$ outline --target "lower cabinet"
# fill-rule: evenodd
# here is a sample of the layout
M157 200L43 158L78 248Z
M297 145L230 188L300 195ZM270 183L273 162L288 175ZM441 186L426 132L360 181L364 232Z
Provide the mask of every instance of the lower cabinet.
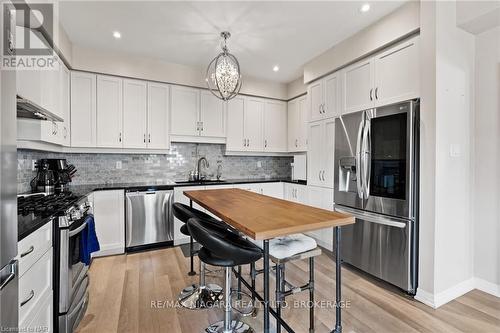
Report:
M308 204L311 206L327 210L333 210L333 189L326 188L314 186L307 186L307 190ZM333 228L327 228L314 231L308 233L308 235L316 239L319 245L331 251L333 250Z
M284 186L284 199L287 200L303 204L308 204L307 193L307 187L308 186L299 184L285 183Z
M19 325L20 331L27 332L37 332L35 331L53 332L53 261L52 238L52 223L49 222L22 240L18 244L19 278L18 301Z
M282 182L274 182L270 183L258 183L242 184L238 184L234 185L234 188L242 189L269 196L276 198L282 199L284 191Z
M92 203L93 200L93 211L95 222L96 233L100 246L100 251L93 253L93 257L124 253L125 243L125 221L124 190L110 190L106 191L97 191L90 195L94 198L89 198Z
M190 204L190 199L183 194L184 191L197 190L201 190L205 189L205 186L185 186L181 187L174 187L174 202L182 203L188 205ZM189 236L184 235L180 232L180 228L185 224L174 217L174 245L184 244L189 242ZM204 208L193 202L193 208L203 211L205 211Z

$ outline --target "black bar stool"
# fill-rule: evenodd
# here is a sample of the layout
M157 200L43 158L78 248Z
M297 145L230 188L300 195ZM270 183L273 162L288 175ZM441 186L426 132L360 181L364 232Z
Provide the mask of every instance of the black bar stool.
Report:
M232 268L237 266L249 264L253 263L262 257L262 250L257 246L251 242L241 237L227 228L226 230L222 230L218 227L214 228L203 219L193 218L188 221L187 226L194 239L202 245L198 255L200 260L207 264L225 268L225 289L224 320L213 324L208 327L204 332L211 333L252 333L256 332L248 325L238 320L232 320L231 293L231 286Z
M178 297L179 303L184 307L191 309L200 309L212 306L213 303L222 299L223 295L222 287L216 284L206 284L205 275L205 265L200 259L199 285L193 284L183 289ZM186 223L189 219L194 217L202 219L205 223L213 228L220 228L221 230L225 230L226 224L213 218L207 214L184 204L180 203L173 203L173 214L182 222ZM180 229L181 233L190 237L191 272L187 275L194 275L193 267L194 256L199 251L194 251L193 244L193 238L190 233L186 224L185 223Z

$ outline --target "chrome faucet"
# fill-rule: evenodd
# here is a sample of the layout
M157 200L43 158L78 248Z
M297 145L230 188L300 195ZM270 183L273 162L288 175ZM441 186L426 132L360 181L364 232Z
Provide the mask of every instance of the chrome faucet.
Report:
M197 177L197 180L201 180L205 178L205 176L202 176L202 170L201 172L202 163L204 168L209 168L209 164L208 160L204 157L202 157L198 159L197 164L197 168L195 172L195 177Z

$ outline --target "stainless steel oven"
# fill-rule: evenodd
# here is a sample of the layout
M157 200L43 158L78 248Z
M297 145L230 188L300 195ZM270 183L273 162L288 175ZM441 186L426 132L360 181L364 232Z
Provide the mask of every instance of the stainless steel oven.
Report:
M87 291L89 283L88 268L81 260L80 252L80 238L86 227L87 217L91 210L90 205L85 198L70 208L62 215L58 217L58 221L55 225L54 245L56 250L54 263L54 314L55 318L54 323L58 332L73 332L76 327L85 313L88 303L89 296Z
M341 116L336 122L335 141L335 176L334 180L335 204L337 210L352 213L356 218L357 222L354 226L344 227L342 255L344 261L382 279L394 284L410 293L414 293L417 285L416 264L417 260L418 212L418 123L419 100L409 101Z

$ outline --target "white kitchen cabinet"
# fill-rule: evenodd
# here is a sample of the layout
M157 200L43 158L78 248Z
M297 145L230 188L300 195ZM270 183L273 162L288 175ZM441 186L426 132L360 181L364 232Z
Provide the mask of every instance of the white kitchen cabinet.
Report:
M17 95L34 103L41 106L41 70L17 70L16 73L16 81Z
M62 62L61 62L59 76L60 74L59 85L59 106L64 120L61 125L62 126L61 133L61 142L63 146L67 147L71 147L71 129L70 94L70 72Z
M324 100L323 97L324 91L323 80L319 80L312 83L308 86L308 93L307 93L309 105L309 109L310 115L309 117L310 121L314 121L318 120L323 119Z
M246 140L245 149L247 151L261 152L264 150L263 127L263 119L265 106L265 102L261 99L252 98L248 98L246 102L244 116L244 140Z
M199 120L200 98L200 93L198 89L180 86L173 86L171 90L171 134L181 136L198 136L200 128Z
M413 38L397 45L375 56L374 62L375 66L374 73L375 73L374 92L375 105L380 106L411 99L419 97L419 63L418 38Z
M97 119L96 108L96 75L87 73L71 71L71 83L70 87L71 93L70 105L71 113L71 117L70 121L71 125L70 131L72 147L96 147L96 123Z
M348 67L342 71L343 81L343 113L345 114L394 103L410 99L419 97L419 70L418 45L419 37L415 37L397 44L371 57L362 60Z
M123 79L111 76L97 75L97 147L110 148L121 148L123 145L123 134L122 130L123 126Z
M59 59L54 60L54 67L49 70L41 70L40 84L41 92L41 102L40 106L47 110L51 112L62 119L64 116L61 109L59 104L60 100L59 85L60 75L60 71L61 67Z
M236 188L248 191L254 192L259 194L263 194L261 192L263 191L261 186L257 183L246 183L244 184L238 184L234 185L234 188Z
M297 203L306 204L308 203L307 192L307 186L299 184L285 183L284 184L284 199L287 200L292 201Z
M18 261L19 273L17 274L21 277L52 247L52 222L49 222L38 229L18 242L18 252L19 256Z
M170 86L163 84L148 82L148 112L147 116L148 128L148 140L147 147L153 149L159 149L166 150L170 148L169 127L169 110Z
M307 150L307 139L308 117L308 111L306 106L307 98L306 96L302 96L293 100L288 103L288 152L301 152Z
M229 151L242 151L246 150L246 140L244 132L245 124L245 106L247 102L245 98L239 96L232 99L228 102L227 113L227 127L226 150Z
M263 123L264 135L264 152L287 152L287 110L286 103L279 101L265 101Z
M307 180L309 185L315 185L329 188L333 188L333 178L334 164L333 160L334 156L334 118L324 120L310 123L309 128L309 139L307 159L308 159L307 166Z
M207 137L217 137L221 138L226 136L225 123L226 119L224 102L216 97L208 91L201 91L200 104L201 104L200 111L199 122L200 120L200 136Z
M62 143L62 138L61 131L63 123L59 122L49 121L36 119L24 118L17 118L17 140L38 141L59 145L63 144Z
M124 253L125 243L125 223L124 190L109 190L107 191L97 191L92 194L93 200L93 211L94 215L96 232L100 245L100 251L96 252L92 254L93 257Z
M147 83L144 81L125 79L127 80L123 80L123 136L122 141L124 148L147 148L147 139L149 139L147 131Z
M190 199L183 194L184 191L197 190L204 190L206 186L182 186L174 188L174 202L178 202L190 206ZM189 242L189 236L184 235L180 231L180 229L185 223L174 217L174 245L184 244ZM193 201L193 208L197 209L201 211L205 212L205 209Z
M284 195L284 190L282 182L271 182L267 183L257 183L237 184L233 187L269 196L276 198L283 199Z
M20 328L27 332L36 332L42 329L47 332L53 332L53 292L51 291L48 295L41 300L35 311L28 316L24 322L20 322Z
M307 185L308 205L319 208L332 211L333 209L333 189L326 188ZM307 233L307 234L317 240L318 244L332 251L333 247L333 228L326 228L324 229L317 230Z

